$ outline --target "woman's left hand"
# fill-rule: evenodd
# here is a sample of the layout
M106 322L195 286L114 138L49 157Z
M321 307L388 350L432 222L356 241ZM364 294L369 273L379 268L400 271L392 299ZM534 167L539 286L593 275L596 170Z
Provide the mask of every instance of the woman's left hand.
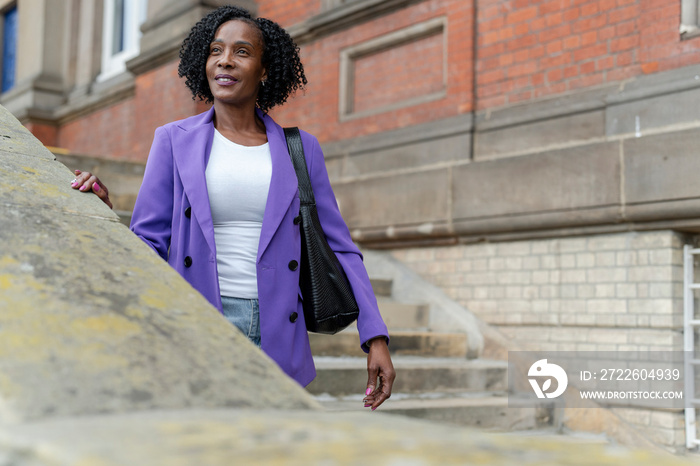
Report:
M110 209L114 208L109 198L109 191L107 188L96 176L89 172L83 172L79 169L74 171L76 178L71 183L71 187L82 192L91 192L95 193Z
M392 386L395 379L396 375L385 338L379 337L367 342L369 349L367 360L368 376L366 395L363 401L365 407L371 407L372 412L391 396Z

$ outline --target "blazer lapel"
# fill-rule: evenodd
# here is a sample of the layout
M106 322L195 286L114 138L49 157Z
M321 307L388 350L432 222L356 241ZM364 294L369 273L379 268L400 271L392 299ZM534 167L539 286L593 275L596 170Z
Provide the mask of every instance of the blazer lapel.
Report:
M216 252L213 223L206 183L205 173L214 133L213 116L213 106L209 111L201 115L201 118L178 125L173 135L173 152L179 175L193 211L193 218L198 222L211 251ZM298 181L290 157L282 128L270 117L257 110L259 116L264 122L271 154L272 170L270 185L264 213L257 258L258 262L269 245L298 191Z
M207 188L205 172L214 134L213 115L213 106L209 111L202 114L193 123L191 120L178 125L173 133L173 152L177 167L177 171L180 177L185 192L192 208L192 219L198 222L209 247L212 252L216 252L213 222Z
M265 125L271 154L272 172L270 186L264 214L261 234L259 244L257 260L259 262L262 255L269 245L272 238L282 221L298 190L298 181L289 154L283 129L268 116L257 110Z

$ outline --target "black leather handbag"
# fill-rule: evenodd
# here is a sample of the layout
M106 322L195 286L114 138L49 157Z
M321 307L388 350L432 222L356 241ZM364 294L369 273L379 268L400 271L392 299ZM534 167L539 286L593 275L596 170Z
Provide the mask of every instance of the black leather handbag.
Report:
M287 145L298 180L300 198L301 236L300 287L302 296L304 317L307 330L315 333L334 334L345 328L357 319L359 310L348 281L335 254L329 245L319 220L313 192L307 167L301 138L298 128L284 128Z

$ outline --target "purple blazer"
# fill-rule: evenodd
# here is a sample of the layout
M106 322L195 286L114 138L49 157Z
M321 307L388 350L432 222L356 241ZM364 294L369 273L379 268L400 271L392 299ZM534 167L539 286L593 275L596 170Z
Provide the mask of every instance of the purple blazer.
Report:
M214 136L213 107L209 111L186 119L170 123L156 129L143 180L133 212L131 230L150 246L218 309L222 308L217 271L215 237L204 173ZM272 174L257 255L257 273L262 349L291 377L305 387L316 375L304 320L291 317L293 313L303 316L298 267L289 267L292 261L300 261L300 226L293 223L300 206L297 178L288 152L283 129L268 116L258 112L265 125L271 153ZM340 214L329 180L322 151L316 138L301 130L301 135L320 220L329 243L343 267L356 298L360 311L357 324L362 348L367 353L366 342L375 337L389 335L381 317L360 252L352 241L349 231Z

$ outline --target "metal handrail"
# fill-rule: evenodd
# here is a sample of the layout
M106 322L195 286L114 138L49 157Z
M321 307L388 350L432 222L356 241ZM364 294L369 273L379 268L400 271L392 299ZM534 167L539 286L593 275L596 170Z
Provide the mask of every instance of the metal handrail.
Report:
M700 359L695 354L695 331L700 325L700 319L695 319L694 301L693 290L700 289L700 284L694 283L694 263L693 256L700 254L700 250L689 245L684 245L684 251L684 350L685 396L686 402L685 411L686 445L688 449L700 446L700 440L697 435L696 410L700 405L700 399L694 399L695 393L695 366L700 364Z

